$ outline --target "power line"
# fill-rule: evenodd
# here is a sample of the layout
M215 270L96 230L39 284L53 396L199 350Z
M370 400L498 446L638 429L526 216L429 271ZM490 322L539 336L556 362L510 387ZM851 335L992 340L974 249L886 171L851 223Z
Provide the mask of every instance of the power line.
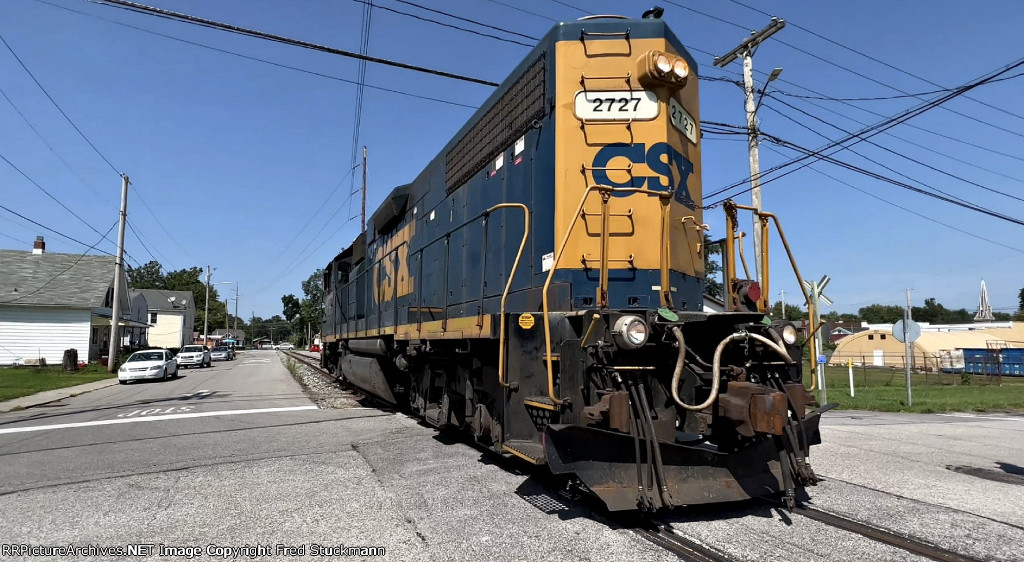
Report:
M862 139L867 143L899 157L917 164L947 176L990 192L998 194L1019 201L1024 202L1024 198L992 188L957 175L906 155L867 139ZM785 101L769 95L774 100L802 114L834 128L846 134L853 134L853 133L790 104ZM775 107L769 107L775 112L798 123L797 121L781 113Z
M1017 60L978 79L964 85L952 92L925 102L896 114L864 129L827 145L809 154L773 167L766 171L761 172L760 177L774 173L805 160L816 156L827 150L841 146L855 138L859 139L850 144L856 144L868 138L924 113L995 78L1007 73L1024 64L1024 58ZM744 184L749 181L749 177L708 194L707 197L713 197ZM766 184L801 168L805 165L761 182Z
M9 160L1 153L0 158L32 184L69 213L96 233L99 234L101 233L60 200ZM108 239L112 243L114 242Z
M125 0L84 0L90 2L143 14L174 20L200 26L304 48L413 71L467 82L496 87L498 83L472 77L365 55L300 40L241 27L136 3Z
M808 149L775 136L762 133L767 139L780 145L792 148L808 156L812 156L816 159L808 164L812 164L819 159L867 176L908 190L926 196L971 210L1024 227L1024 220L1019 219L991 210L944 193L937 193L902 182L835 158L830 155L823 155L814 150Z
M17 54L0 34L0 40L34 82L54 106L68 122L111 169L119 175L121 174L105 155L102 153L71 119L64 111L35 76L28 68Z
M537 17L543 19L554 22L558 22L559 20L548 16L527 10L515 5L504 2L497 0L486 0L486 1L509 8L516 11Z
M787 21L788 24L814 36L848 51L852 52L891 69L929 84L941 88L940 84L898 67L848 46L791 21ZM985 106L1018 118L1023 118L1019 115L969 96L964 96L965 98ZM728 0L733 3L767 16L771 16L768 13L737 0Z
M809 169L834 181L870 197L914 215L971 237L1003 247L1024 254L1024 250L1010 246L994 240L989 239L941 221L898 204L877 195L871 193L856 186L811 166ZM786 156L776 149L769 145L765 148L782 156Z
M327 79L357 85L357 81L284 64L197 42L154 31L129 24L101 17L94 14L73 9L43 0L33 0L33 1L116 25L132 29L144 33L160 37L244 59ZM476 109L478 106L422 95L400 90L364 83L363 86L371 89L388 92L409 97L472 109Z
M90 245L66 234L44 225L1 204L0 203L0 208L30 223L56 235L86 247L90 247ZM96 250L112 257L114 254L97 248Z
M777 93L789 97L804 99L812 99L826 101L848 102L863 101L878 101L911 98L917 98L928 95L954 91L957 88L943 88L935 90L915 93L887 96L865 97L853 97L845 98L825 96L811 96L796 94L777 89L773 89ZM1024 76L1024 72L989 81L995 83L1009 80Z
M0 302L0 304L8 304L28 297L37 293L62 275L75 267L87 255L89 251L93 250L96 246L102 242L118 223L116 220L115 222L99 240L78 257L78 259L68 267L56 274L33 291L21 295L16 298Z
M462 27L388 7L377 5L373 5L375 8L430 23L476 35L532 48L535 44L527 43L490 34ZM429 8L401 0L394 0L394 1L414 6L430 12L442 14L455 19L472 23L485 27L516 35L524 36L515 32L508 31L441 11ZM372 6L372 0L352 0L355 2L365 4L370 3ZM536 40L538 39L529 36L525 36L526 38Z
M891 85L823 57L819 55L796 46L781 39L777 39L776 42L825 63L887 88L905 94L909 93ZM943 110L999 130L1024 138L1024 134L1018 132L963 113L947 107L942 107ZM670 4L740 29L747 30L744 26L671 1L665 0ZM1015 114L1009 113L1014 116L1019 117Z
M87 181L76 171L69 164L53 147L28 119L24 114L10 98L4 90L0 87L0 93L3 97L19 115L26 124L49 149L62 164L97 196L103 198L97 189L92 184Z
M884 134L910 145L927 150L945 158L958 162L1019 183L1024 183L1024 179L1006 174L977 164L942 151L937 150L934 146L926 146L910 140L896 134L887 130ZM803 102L823 110L827 112L847 119L862 126L868 126L867 122L857 119L836 111L828 107L810 100L803 99ZM968 144L998 154L1002 154L980 146ZM907 122L905 126L912 128L921 129ZM1012 155L1004 154L1004 155L1013 157Z

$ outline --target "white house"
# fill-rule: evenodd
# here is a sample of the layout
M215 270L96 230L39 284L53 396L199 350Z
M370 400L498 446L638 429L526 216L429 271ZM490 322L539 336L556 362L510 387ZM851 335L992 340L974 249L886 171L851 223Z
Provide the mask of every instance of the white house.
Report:
M33 251L0 250L0 364L14 364L44 357L49 364L60 364L65 350L76 349L80 360L94 361L107 354L109 349L115 258L110 256L46 253L42 236L36 238ZM132 308L130 297L125 289L120 302L122 330L137 324L131 321ZM127 290L127 279L122 272L122 284Z
M149 330L148 335L149 345L156 347L169 348L178 348L192 343L196 309L193 300L193 293L186 291L177 291L153 289L140 289L135 291L144 296L148 304L148 323L152 326Z

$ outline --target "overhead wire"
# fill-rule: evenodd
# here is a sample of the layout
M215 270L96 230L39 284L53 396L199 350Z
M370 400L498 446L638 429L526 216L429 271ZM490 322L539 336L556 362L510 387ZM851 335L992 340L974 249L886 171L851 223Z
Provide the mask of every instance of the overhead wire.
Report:
M0 208L40 228L85 247L91 247L88 243L84 242L64 233L36 221L10 208L0 204ZM97 248L94 249L97 251L111 256L115 255L113 253Z
M956 88L942 88L934 90L907 94L903 94L888 96L862 97L850 97L812 96L797 94L778 89L773 92L789 97L804 99L812 99L826 101L843 101L847 102L864 101L881 101L910 98L918 98L924 96L953 91ZM1019 77L1024 76L1024 72L1011 75L994 80L989 83L995 83L1014 79Z
M775 173L813 157L825 151L842 146L849 142L853 145L922 114L997 77L1024 65L1024 57L990 72L980 78L963 85L954 91L911 107L861 130L820 148L811 155L806 155L785 163L774 166L768 170L759 173L759 177L763 179L766 175ZM707 194L710 198L742 185L750 181L751 175L744 179ZM762 181L762 186L803 167L779 174Z
M787 24L843 49L854 53L886 67L934 86L942 88L940 84L916 74L886 62L814 31L797 23L787 20ZM1015 117L1022 118L1019 114L1013 113L1007 110L969 96L963 96L967 99ZM739 0L728 0L731 2L753 11L771 17L769 13L749 5Z
M110 232L119 224L116 220L107 231L96 243L89 247L85 252L80 255L76 261L66 268L53 276L34 290L27 293L21 294L16 298L0 301L0 304L7 304L12 303L36 294L55 280L75 267L85 258L87 254L103 241Z
M817 54L796 46L780 38L775 38L773 41L810 57L869 81L903 94L909 93L888 83L874 78L823 57ZM948 107L942 107L943 110L952 113L998 130L1024 138L1024 134L964 113ZM741 25L670 0L664 0L668 3L700 15L745 31L748 29Z
M865 142L891 154L962 182L999 195L1019 201L1024 202L1024 198L1002 191L998 190L974 181L952 173L917 159L884 146L868 139L864 139ZM776 97L768 95L770 98L804 115L847 134L853 134L853 133L819 117L794 106ZM778 112L776 108L771 107L772 110ZM785 117L789 117L779 113ZM799 123L795 120L792 121Z
M51 103L79 135L108 166L119 176L123 176L112 163L109 158L101 152L91 140L86 136L82 130L70 117L47 90L31 71L5 39L0 34L0 40L17 61L21 67L30 77L36 85L43 93ZM185 251L171 234L167 230L160 221L159 217L151 210L140 193L138 195L140 201L153 217L155 222L159 225L173 242ZM75 173L84 183L96 192L96 189L94 188L79 175ZM5 94L4 96L13 107L14 105ZM29 126L42 138L33 126ZM96 229L86 223L92 230L98 232ZM28 122L19 110L19 114ZM50 145L43 138L44 144ZM77 217L84 222L86 222L81 217ZM63 163L64 159L58 156ZM64 206L63 203L57 202ZM18 110L15 105L16 112ZM52 146L50 151L53 151ZM108 239L112 243L114 242Z
M284 64L253 56L166 34L110 19L50 2L46 0L33 0L33 1L102 21L152 35L248 60L331 80L357 85L357 81ZM405 91L364 83L366 88L387 92L409 97L472 109L476 109L478 106L423 95Z
M908 213L968 236L1024 254L1024 250L979 235L964 229L962 229L911 209L879 196L820 170L815 165L808 168L814 172L863 194ZM764 148L784 157L789 157L780 151L769 145Z
M305 41L224 23L124 0L84 0L97 4L177 21L199 26L303 48L403 69L488 86L497 87L499 83L473 77L366 55Z
M555 18L527 10L518 6L498 0L485 0L494 4L503 6L519 12L534 16L539 18L554 22L558 22L559 20Z
M421 21L435 24L441 26L476 35L518 45L532 48L535 44L528 43L524 43L518 40L510 39L487 33L474 30L448 23L406 12L378 4L372 6L378 9L412 18ZM439 11L428 8L422 8L432 12L444 14L464 21L473 21ZM372 4L372 0L351 0L357 3L366 4ZM478 25L487 25L475 22Z

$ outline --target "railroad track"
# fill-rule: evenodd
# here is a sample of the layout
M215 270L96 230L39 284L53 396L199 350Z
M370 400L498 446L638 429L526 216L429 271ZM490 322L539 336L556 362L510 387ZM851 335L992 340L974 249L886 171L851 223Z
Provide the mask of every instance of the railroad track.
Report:
M376 405L378 401L374 399L357 387L345 381L335 377L319 365L319 361L315 358L304 355L291 350L281 350L285 355L296 360L317 374L329 383L338 385L343 389L352 393L357 400L369 400Z
M874 541L901 549L937 562L982 562L981 560L957 553L929 543L803 504L798 504L793 513L835 528L859 535ZM631 530L650 542L676 555L681 559L694 562L733 562L734 559L687 537L674 532L669 524L661 521L634 517L617 517L611 517L615 523ZM308 367L326 380L337 384L360 395L365 396L358 388L338 380L321 367L316 359L285 349L286 355ZM557 488L551 481L545 481L544 486L554 494ZM766 499L773 506L784 508L782 503Z
M950 550L916 539L902 535L848 518L804 505L799 505L792 512L830 526L863 536L869 539L904 550L923 557L940 562L982 562L981 560L954 552Z

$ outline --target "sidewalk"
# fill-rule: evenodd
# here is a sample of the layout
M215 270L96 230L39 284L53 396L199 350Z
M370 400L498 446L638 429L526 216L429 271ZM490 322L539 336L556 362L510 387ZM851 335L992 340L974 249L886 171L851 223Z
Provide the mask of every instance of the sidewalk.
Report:
M75 386L46 391L2 402L0 402L0 413L7 412L18 409L22 409L57 401L70 397L104 388L110 386L118 384L118 378L111 378Z

